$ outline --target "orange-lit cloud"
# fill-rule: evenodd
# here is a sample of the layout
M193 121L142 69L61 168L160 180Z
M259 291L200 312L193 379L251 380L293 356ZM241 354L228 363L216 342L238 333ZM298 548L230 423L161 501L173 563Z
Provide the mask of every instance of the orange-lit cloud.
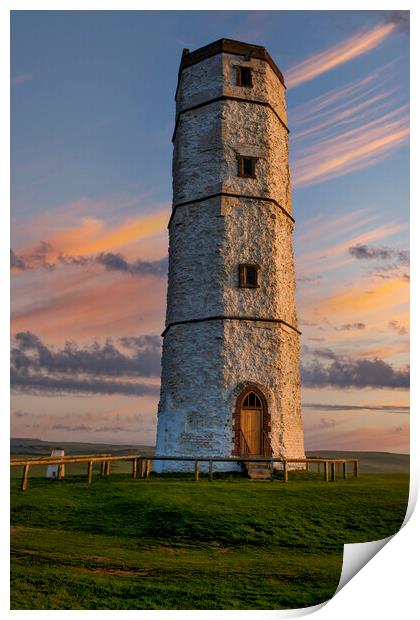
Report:
M164 232L168 221L168 210L139 217L132 217L115 227L108 226L103 220L94 218L84 217L78 225L60 230L43 239L50 247L45 254L45 261L53 260L60 254L76 256L83 256L110 251L121 248L130 244ZM20 253L24 258L36 254L36 245L22 249Z
M312 80L336 67L348 62L370 51L376 47L392 33L396 26L392 23L388 23L377 26L370 31L358 34L353 36L325 51L311 56L309 58L293 67L286 72L286 83L289 88L295 87L307 81Z
M154 445L156 434L156 420L157 398L149 396L138 396L129 399L116 395L97 396L89 398L72 395L67 395L65 399L66 405L63 411L63 396L38 396L22 394L12 397L15 403L11 418L11 435L17 437L26 437L41 436L48 440L59 441L67 440L105 442Z
M51 342L60 342L64 338L87 340L96 337L128 336L138 333L159 333L163 330L164 322L166 279L152 277L146 274L134 277L122 271L107 271L94 261L88 262L82 268L72 264L63 264L56 260L60 255L69 256L95 257L102 252L122 252L127 259L160 260L167 252L167 226L169 211L161 206L158 211L138 216L126 217L116 225L112 223L116 218L106 221L98 217L100 209L82 200L75 208L76 219L65 207L60 212L61 217L35 218L34 226L38 235L37 243L17 248L19 255L26 259L30 270L19 271L19 278L13 278L13 301L12 328L14 332L30 329ZM33 268L45 266L49 262L57 264L54 271ZM45 242L42 248L45 253L40 259L35 258L39 252L39 238ZM82 214L93 210L95 217L87 217ZM128 198L124 206L133 207ZM25 238L25 231L22 227L20 237Z
M408 338L402 341L400 340L388 345L381 345L374 347L369 347L365 348L361 347L358 348L358 353L359 357L372 359L375 358L385 359L390 357L394 357L400 353L407 353L410 351Z
M83 274L80 279L74 278L71 283L57 273L53 290L49 287L42 287L42 295L34 290L32 296L26 288L22 291L21 300L16 300L16 308L12 315L12 333L29 329L50 342L60 342L64 339L89 340L97 337L130 336L134 334L160 333L164 326L164 318L166 285L166 281L148 277L140 278L104 273L88 275Z
M367 318L370 314L387 311L400 306L408 301L408 288L406 283L400 279L394 279L375 285L373 283L361 282L349 288L313 302L310 308L315 315L334 317L335 321L349 319L356 320L360 317Z

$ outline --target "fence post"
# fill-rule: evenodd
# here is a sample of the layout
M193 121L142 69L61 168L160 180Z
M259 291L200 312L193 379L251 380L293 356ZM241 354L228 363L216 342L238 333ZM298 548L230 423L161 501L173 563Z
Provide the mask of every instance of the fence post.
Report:
M92 479L93 462L89 461L88 464L88 473L87 471L88 479L88 483L90 484L92 480Z
M147 459L146 466L146 478L148 478L151 471L151 467L152 461L149 459Z
M197 461L195 461L195 465L194 470L195 481L198 481L199 479L199 462Z
M24 491L26 490L27 486L29 470L30 465L24 465L23 472L21 487L21 490Z
M287 483L288 481L288 464L286 460L283 461L284 479L284 483Z
M135 479L137 478L138 460L139 459L135 458L133 460L133 478Z
M274 480L274 463L271 459L270 464L270 481L273 482Z
M358 478L358 462L356 459L354 462L354 477Z
M333 462L331 464L331 480L333 483L336 479L336 464L337 463Z
M347 463L345 462L344 461L342 465L343 469L343 479L347 479Z
M213 480L213 462L211 459L209 462L209 467L208 471L209 477L209 481L212 482Z
M305 465L305 471L308 472L309 470L309 462L310 461L306 460Z
M328 465L328 461L324 461L324 478L327 483L329 480L329 474Z
M111 463L112 462L108 461L106 463L105 470L106 476L109 476L110 475Z

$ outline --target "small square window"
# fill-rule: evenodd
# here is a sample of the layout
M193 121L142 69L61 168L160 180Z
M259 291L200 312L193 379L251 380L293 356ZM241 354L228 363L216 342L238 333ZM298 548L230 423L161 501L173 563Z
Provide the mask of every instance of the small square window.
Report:
M240 287L249 288L259 288L259 273L260 269L259 265L255 264L240 264L239 267L239 283Z
M238 159L238 176L251 178L255 178L255 170L256 158L250 157L240 156Z
M237 85L240 86L248 87L252 87L252 73L251 68L238 66L237 69Z

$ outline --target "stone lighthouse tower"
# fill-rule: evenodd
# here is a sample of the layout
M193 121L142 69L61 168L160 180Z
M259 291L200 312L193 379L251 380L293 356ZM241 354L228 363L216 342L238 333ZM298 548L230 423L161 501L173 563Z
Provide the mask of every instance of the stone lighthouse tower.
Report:
M244 456L255 455L294 458L304 457L300 394L299 345L295 300L295 280L292 241L293 223L288 158L288 133L283 76L264 47L222 39L193 52L183 51L176 94L176 120L173 141L173 209L169 224L169 276L166 325L163 335L162 382L158 413L157 456ZM159 461L157 470L189 469L189 464ZM232 464L224 463L218 469L233 469Z

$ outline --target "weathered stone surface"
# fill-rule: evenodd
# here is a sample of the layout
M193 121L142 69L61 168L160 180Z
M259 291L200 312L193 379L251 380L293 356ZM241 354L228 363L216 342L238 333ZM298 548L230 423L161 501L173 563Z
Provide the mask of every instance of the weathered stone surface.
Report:
M210 315L218 315L223 314L223 291L220 285L219 275L222 270L223 260L220 252L223 235L224 222L220 215L220 199L214 199L208 201L179 208L176 212L170 227L170 244L168 282L167 324L172 322L200 318Z
M187 68L182 73L177 100L176 114L180 112L214 98L225 96L230 96L258 101L265 101L272 106L285 124L287 125L287 117L285 101L285 88L268 64L262 60L252 58L248 61L237 55L224 53L213 56ZM252 88L237 86L236 66L252 68L253 84Z
M176 209L170 229L170 248L167 323L223 314L233 315L242 314L254 317L279 318L296 326L294 262L291 238L292 223L274 204L256 200L220 197ZM261 284L260 289L238 288L238 267L239 263L256 263L260 265Z
M216 102L185 113L180 118L174 146L173 173L174 205L221 192L235 193L275 199L290 213L291 205L288 157L288 134L270 108L247 102L226 100ZM238 155L257 157L256 170L256 178L243 178L238 176Z
M177 112L223 95L269 102L271 107L243 101L221 100L180 114L174 143L173 176L174 205L192 201L175 209L170 228L169 267L166 330L163 349L161 395L158 414L157 454L187 456L232 456L235 450L234 416L239 394L247 385L259 388L267 404L269 424L267 429L274 457L304 458L303 433L300 402L299 335L296 330L295 283L292 237L293 222L270 198L278 202L287 212L291 212L287 132L273 110L286 122L285 89L267 62L224 53L213 56L183 70L177 97ZM240 263L257 263L260 267L260 288L239 288L239 267ZM238 155L257 157L256 178L238 177ZM253 88L236 86L236 68L237 64L252 67ZM190 470L194 465L159 461L156 470ZM231 464L218 464L215 469L233 469ZM213 196L221 192L231 193L239 196Z

